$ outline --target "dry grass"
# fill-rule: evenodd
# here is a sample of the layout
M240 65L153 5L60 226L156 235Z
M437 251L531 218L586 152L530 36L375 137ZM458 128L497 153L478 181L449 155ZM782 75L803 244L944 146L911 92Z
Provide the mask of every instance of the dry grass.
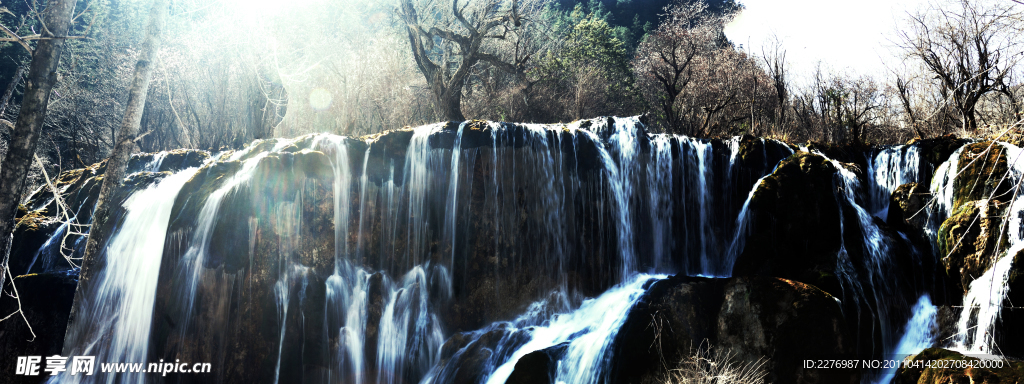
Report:
M677 368L669 370L662 383L669 384L764 384L767 373L765 366L766 360L762 358L752 362L738 362L736 354L724 349L715 349L709 344L702 344L698 348L692 349L690 354L679 361Z

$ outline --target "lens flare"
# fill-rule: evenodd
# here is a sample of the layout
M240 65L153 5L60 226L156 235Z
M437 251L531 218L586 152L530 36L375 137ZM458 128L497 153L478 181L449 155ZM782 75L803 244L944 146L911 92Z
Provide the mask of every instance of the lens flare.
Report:
M321 88L315 88L310 92L309 99L310 105L314 110L321 111L328 109L330 107L332 100L332 95L327 91Z

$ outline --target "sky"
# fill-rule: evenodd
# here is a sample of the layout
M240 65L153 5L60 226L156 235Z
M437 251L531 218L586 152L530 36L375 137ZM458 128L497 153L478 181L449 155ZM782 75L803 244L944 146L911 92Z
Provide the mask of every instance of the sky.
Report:
M898 23L906 19L907 12L925 7L927 0L861 0L857 1L813 0L742 0L746 8L725 30L726 36L736 44L741 44L754 55L760 57L763 47L771 38L773 34L778 37L786 51L786 60L798 82L805 81L819 61L827 68L853 75L869 75L885 77L887 73L885 63L900 65L902 59L894 48Z

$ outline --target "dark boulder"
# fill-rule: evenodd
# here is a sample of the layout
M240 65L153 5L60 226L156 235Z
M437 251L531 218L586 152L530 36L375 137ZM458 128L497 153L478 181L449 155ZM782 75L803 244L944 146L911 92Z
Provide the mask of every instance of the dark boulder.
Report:
M836 368L826 369L804 368L803 360L852 358L853 342L838 302L833 296L813 286L789 280L760 278L756 279L734 279L725 286L723 305L718 315L717 346L735 352L738 361L750 362L762 358L767 358L768 382L791 383L854 383L860 380L858 370Z
M439 363L435 365L434 382L439 383L478 383L487 378L486 373L508 359L512 353L529 340L528 331L511 329L508 323L496 323L491 326L482 330L471 332L458 333L449 338L442 346ZM520 376L527 372L531 376L535 369L536 358L532 357L524 366L524 371L519 373ZM521 367L517 364L517 370Z
M777 278L745 278L711 279L684 277L673 277L654 284L644 298L630 314L616 339L612 382L637 383L660 377L703 344L732 353L734 364L756 364L764 359L768 382L803 383L853 383L859 380L859 371L842 369L803 369L804 359L833 359L852 358L852 342L837 299L814 286Z
M755 189L749 207L748 237L733 270L733 276L775 276L813 284L834 295L840 295L839 285L834 275L837 254L843 244L839 206L834 190L834 179L838 170L829 160L821 156L805 152L798 152L781 162L773 173L762 181Z
M965 139L960 138L952 134L926 139L912 139L907 145L918 144L922 158L931 164L935 168L945 161L958 149L969 142Z
M619 332L614 343L613 355L617 361L612 371L613 382L640 383L644 378L654 376L666 369L674 368L663 364L675 364L706 340L714 342L717 338L717 314L722 307L724 287L729 280L682 276L678 275L652 284L642 299L631 311Z
M558 362L565 354L568 347L568 343L563 343L551 347L529 353L524 356L517 361L514 369L506 381L506 384L548 384L553 383L558 367Z
M923 235L927 222L927 213L924 209L930 198L930 194L927 186L917 183L907 183L896 188L891 195L889 204L888 215L886 219L887 224L897 229Z
M77 274L69 272L48 273L17 276L14 280L25 319L17 314L0 323L0 361L5 362L0 370L0 383L39 383L42 376L15 376L15 363L19 356L44 356L44 360L40 369L45 366L45 356L62 355L62 348L71 308L77 286ZM15 300L5 294L0 300L0 310L5 315L14 313L18 307ZM102 319L91 319L91 321L102 321ZM5 291L11 290L8 284Z

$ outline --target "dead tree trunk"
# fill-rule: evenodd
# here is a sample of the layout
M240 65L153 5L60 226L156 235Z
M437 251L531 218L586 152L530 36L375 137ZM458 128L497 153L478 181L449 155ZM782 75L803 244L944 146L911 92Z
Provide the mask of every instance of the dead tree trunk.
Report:
M14 76L6 89L2 99L0 99L0 123L9 127L14 128L12 123L2 119L2 115L6 110L13 93L17 86L21 81L25 67L18 67Z
M39 41L33 53L21 108L4 161L0 168L0 252L2 259L0 266L0 287L2 287L5 279L17 208L21 200L21 194L42 128L51 91L56 81L56 72L61 54L63 50L76 2L71 0L52 0L43 13L43 21L46 26L40 33L45 37Z
M167 0L154 0L146 35L135 70L123 121L118 133L112 155L108 160L102 184L93 215L93 220L81 266L78 288L76 292L74 303L83 303L83 296L89 290L81 288L88 285L92 266L106 235L104 228L109 219L110 209L113 205L110 201L122 184L130 157L135 147L135 141L139 134L140 127L156 54L159 49L161 32L164 26L168 5ZM69 332L73 329L72 325L79 305L73 305L68 327Z
M517 63L509 63L495 55L484 52L481 48L487 40L504 39L509 32L521 25L523 20L518 11L519 0L512 0L507 8L503 6L503 0L490 0L478 3L478 8L466 17L465 6L459 7L459 0L452 0L450 10L455 21L450 21L450 25L433 25L429 20L440 14L450 12L443 9L428 9L425 13L427 21L422 19L412 0L402 0L397 11L398 15L405 24L414 60L427 81L436 100L435 111L445 119L453 121L465 121L461 108L462 90L471 73L471 68L479 62L485 62L508 73L517 73ZM445 57L437 57L436 52L439 43L448 50Z

